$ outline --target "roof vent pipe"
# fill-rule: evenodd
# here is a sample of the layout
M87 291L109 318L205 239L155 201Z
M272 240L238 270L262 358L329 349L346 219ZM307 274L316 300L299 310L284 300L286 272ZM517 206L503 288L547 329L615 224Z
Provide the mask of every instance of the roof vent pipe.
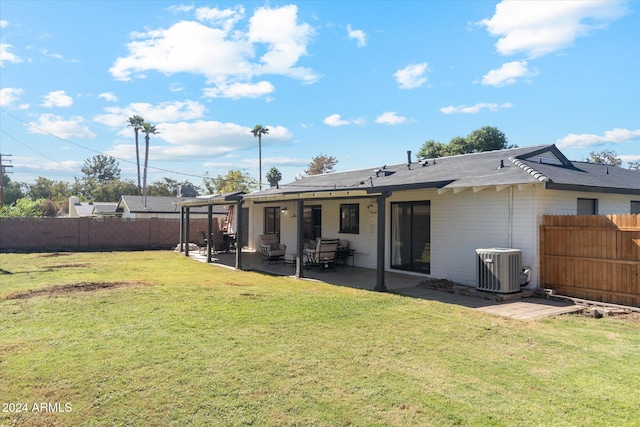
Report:
M504 160L500 160L500 164L498 168L499 169L505 168L504 167Z
M407 163L410 164L412 163L411 154L412 153L409 149L407 152Z

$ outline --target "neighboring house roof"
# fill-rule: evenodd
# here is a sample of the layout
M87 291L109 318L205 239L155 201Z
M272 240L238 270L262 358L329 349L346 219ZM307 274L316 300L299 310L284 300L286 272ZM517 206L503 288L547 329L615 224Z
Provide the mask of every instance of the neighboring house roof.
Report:
M112 213L116 212L116 209L118 205L119 204L114 202L112 203L94 203L94 208L93 212L97 214L101 214Z
M357 193L376 194L381 192L425 188L436 188L443 191L474 187L528 184L532 183L543 182L546 188L566 190L607 192L629 194L640 194L640 172L607 165L581 162L571 162L553 145L508 149L430 159L423 161L351 171L308 176L277 188L270 188L259 192L247 194L245 199L274 197L306 193Z
M75 202L73 206L78 216L82 217L99 215L107 213L111 213L115 212L118 203L110 202Z
M144 196L128 195L122 195L116 211L123 212L126 206L131 213L145 213L168 214L179 214L182 208L176 204L181 203L197 199L194 197L171 197L147 196L145 208ZM227 213L227 208L224 206L213 206L213 215L217 214L222 215ZM191 213L207 213L207 207L191 209Z

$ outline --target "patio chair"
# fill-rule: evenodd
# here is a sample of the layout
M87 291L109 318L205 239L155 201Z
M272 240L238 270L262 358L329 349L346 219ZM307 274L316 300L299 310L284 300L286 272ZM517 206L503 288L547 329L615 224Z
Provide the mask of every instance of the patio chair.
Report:
M198 242L196 243L198 247L198 252L201 253L206 250L207 246L207 242L206 233L203 231L198 231L197 234L198 238Z
M266 261L270 263L273 262L277 262L284 259L286 249L286 245L279 243L277 234L267 234L265 235L259 235L259 243L263 257L262 262L263 263Z
M304 250L305 260L305 266L308 268L313 267L317 267L321 270L325 270L331 268L335 269L335 264L336 252L338 247L339 241L338 239L322 239L318 238L315 243L315 246L310 246Z

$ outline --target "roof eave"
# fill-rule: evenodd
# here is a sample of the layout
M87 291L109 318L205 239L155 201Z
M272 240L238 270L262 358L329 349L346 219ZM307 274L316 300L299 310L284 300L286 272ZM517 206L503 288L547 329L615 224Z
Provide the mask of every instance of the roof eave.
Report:
M595 193L621 194L634 195L640 195L640 189L624 188L620 188L597 186L591 186L572 184L555 183L551 182L545 182L545 189L549 189L565 191L594 192Z

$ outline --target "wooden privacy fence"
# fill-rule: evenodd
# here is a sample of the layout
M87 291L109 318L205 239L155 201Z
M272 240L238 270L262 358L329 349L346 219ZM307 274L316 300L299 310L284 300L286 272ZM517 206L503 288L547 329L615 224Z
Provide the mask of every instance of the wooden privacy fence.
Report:
M540 234L541 265L540 282L542 288L552 289L558 294L597 301L636 306L640 306L640 215L586 215L582 216L544 216Z

